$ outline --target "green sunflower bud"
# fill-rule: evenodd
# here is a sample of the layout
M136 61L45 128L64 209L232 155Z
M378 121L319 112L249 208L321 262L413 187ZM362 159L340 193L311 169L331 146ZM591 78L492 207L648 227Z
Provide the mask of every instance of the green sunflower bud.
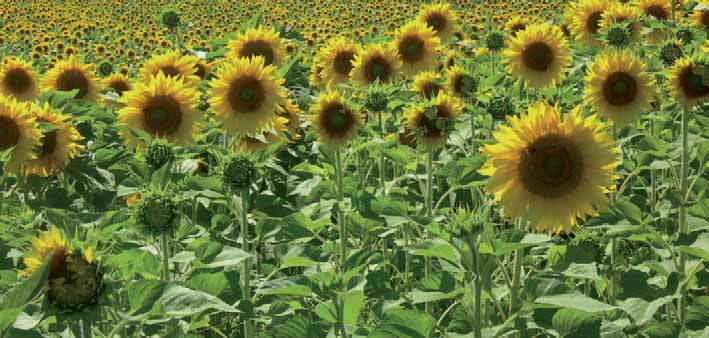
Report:
M388 105L388 99L387 95L385 91L380 89L373 89L367 93L365 100L365 106L369 112L381 112L386 110Z
M674 42L670 41L661 47L661 57L663 61L666 65L672 65L675 61L683 56L683 52L681 46L677 46Z
M612 25L605 33L604 39L609 45L620 48L625 48L631 43L631 39L629 30L625 27L621 25Z
M256 170L252 162L247 158L243 156L235 156L224 166L223 175L223 181L228 187L234 190L240 190L248 188L255 178L256 174Z
M52 265L58 267L48 277L47 297L52 304L64 311L77 312L98 303L98 299L103 289L103 275L96 263L86 259L80 250L75 250L74 252L61 255L54 255Z
M138 222L148 231L156 233L163 233L171 229L178 218L177 207L173 200L169 196L153 195L152 196L142 199L138 209Z
M169 28L169 29L173 29L177 27L180 23L180 19L179 14L174 11L170 10L165 12L162 15L162 24Z
M173 149L170 143L161 139L157 139L149 146L146 152L146 162L154 168L159 168L163 166L167 163L173 161L175 157Z
M515 108L513 103L511 99L504 95L495 95L488 104L487 109L487 113L491 115L494 119L499 120L503 120L506 116L515 114Z
M113 73L113 66L110 62L106 61L104 61L99 64L98 70L99 74L105 77L108 76Z
M479 84L478 79L468 73L464 73L460 81L460 85L461 95L467 98L473 97L478 88Z
M486 42L487 49L491 51L496 52L500 51L504 46L504 35L500 32L496 31L492 31L487 37Z
M677 38L682 41L685 45L691 44L691 43L694 38L694 34L691 29L689 29L685 28L681 29L677 32Z

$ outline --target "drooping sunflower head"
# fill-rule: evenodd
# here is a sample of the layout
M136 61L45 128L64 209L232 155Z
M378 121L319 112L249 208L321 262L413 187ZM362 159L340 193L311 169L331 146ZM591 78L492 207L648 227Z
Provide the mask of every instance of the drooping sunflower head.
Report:
M646 71L646 65L629 50L622 50L610 49L601 55L589 66L585 79L584 100L591 104L596 112L619 126L623 126L636 119L642 114L648 112L651 108L651 104L656 94L656 88L653 76Z
M406 75L414 75L419 72L424 71L429 71L435 69L437 65L438 51L440 44L440 40L435 34L434 30L430 27L423 23L418 21L411 21L399 29L396 34L395 47L400 61L402 65L402 72Z
M509 126L503 124L493 135L497 143L485 146L480 151L489 158L479 172L490 177L486 189L502 207L505 217L512 219L521 218L535 230L552 233L569 232L578 224L578 218L596 214L598 210L606 207L608 203L605 193L614 187L614 170L618 164L614 143L604 132L604 127L594 116L582 118L579 105L562 120L558 109L545 103L531 104L526 115L507 117Z
M458 99L449 95L445 92L441 91L433 100L421 102L410 106L405 113L406 122L408 129L414 133L421 144L428 146L439 146L444 144L457 116L461 114L463 107L462 102Z
M445 3L438 4L434 4L428 5L422 8L416 20L432 28L441 41L442 42L446 42L458 28L458 17L454 10L451 9L449 4Z
M609 8L609 2L605 0L582 0L574 6L569 7L568 15L570 15L570 25L573 32L577 39L591 46L600 46L600 41L595 37L599 32L603 13Z
M277 67L282 63L284 53L282 48L283 43L278 33L271 27L267 28L262 26L257 28L251 28L238 35L236 39L229 42L227 47L228 51L225 56L229 59L235 60L241 58L251 58L257 56L261 56L264 60L266 66L273 65Z
M118 121L122 129L120 133L128 145L135 147L142 144L129 129L136 128L156 138L164 138L171 142L179 144L188 144L192 142L194 133L199 127L200 111L196 108L199 101L199 95L195 89L186 85L181 77L172 77L159 73L147 83L136 83L133 89L124 93L119 102L126 105L119 110Z
M90 64L85 64L76 57L72 55L67 59L59 61L55 64L53 68L44 75L43 86L47 89L57 91L68 91L77 90L76 99L95 100L97 96L97 87L94 74L94 66Z
M349 75L354 66L354 61L355 57L359 51L359 47L352 41L342 37L339 37L329 40L323 50L320 51L319 63L322 68L320 72L322 75L322 80L330 85L334 85L347 82L349 79Z
M350 78L360 85L365 86L369 85L377 81L381 83L388 83L396 79L399 75L401 68L401 61L397 58L397 54L393 46L389 44L371 44L366 47L366 49L355 56L354 66L350 74Z
M70 116L56 112L45 101L44 105L32 104L28 106L30 110L39 124L42 132L41 143L35 150L35 157L27 162L24 167L24 175L33 174L46 177L55 172L63 169L76 154L81 146L78 143L82 138L78 132L71 123Z
M98 302L98 298L103 289L103 275L94 259L93 248L80 249L71 247L67 242L59 229L52 225L49 230L32 239L32 246L25 255L23 261L25 268L18 273L22 276L29 276L39 268L47 258L51 256L51 260L45 288L46 295L52 304L65 311L79 311Z
M0 93L6 96L14 98L18 101L29 101L33 99L39 94L37 74L33 69L30 63L20 59L14 58L7 60L0 71Z
M425 71L416 75L413 80L412 86L412 90L416 93L423 98L428 99L432 99L436 97L440 91L444 88L443 84L443 80L437 73L429 71Z
M114 92L120 96L122 96L124 92L131 90L133 86L127 76L123 74L119 73L115 73L110 75L106 78L102 80L101 84L103 88L111 88Z
M685 57L675 61L675 64L669 69L669 73L666 82L666 86L671 96L682 106L686 109L709 102L709 86L707 86L706 78L707 66L700 67L695 57Z
M353 109L339 92L333 90L329 90L318 95L317 102L310 107L311 115L310 120L321 141L327 145L334 148L344 145L347 141L353 137L362 122L362 118L361 113Z
M619 24L623 23L627 24L630 35L630 41L634 43L639 41L641 36L640 13L639 9L637 7L630 4L617 3L610 6L602 15L599 31L607 31L615 24Z
M34 149L39 146L42 135L35 118L30 113L25 104L19 104L13 99L0 96L0 152L13 148L10 157L5 169L12 172L17 171L29 161L35 157L34 153Z
M167 77L180 77L184 83L189 86L196 85L199 81L199 77L196 76L197 69L195 66L198 60L196 57L189 55L182 55L179 50L174 50L164 54L156 55L147 60L141 71L141 78L144 83L148 83L151 79L161 73Z
M215 113L215 117L224 122L224 129L233 134L259 133L270 127L274 126L278 118L277 112L284 101L285 94L281 86L284 80L276 78L274 65L265 65L263 57L258 56L253 58L241 58L225 65L215 73L215 77L210 81L211 93L209 102Z
M507 68L508 73L532 87L539 88L546 88L562 81L571 60L569 45L562 32L555 26L543 24L529 26L510 39L509 46L503 53L508 63Z

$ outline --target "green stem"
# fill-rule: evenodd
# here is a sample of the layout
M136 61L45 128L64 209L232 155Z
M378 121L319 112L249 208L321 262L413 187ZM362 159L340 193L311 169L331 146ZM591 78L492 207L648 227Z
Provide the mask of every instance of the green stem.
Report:
M161 251L162 251L163 279L165 281L170 281L169 270L169 238L167 233L163 233L160 235Z
M347 256L347 233L344 206L344 193L343 172L341 155L341 151L339 148L335 150L335 160L336 182L337 192L338 212L338 216L340 243L340 266L344 272L344 268Z
M471 247L474 273L473 280L473 288L474 302L473 304L474 338L482 338L482 319L481 315L482 289L482 278L480 268L478 244L479 244L477 238Z
M385 164L384 147L383 143L380 147L379 169L380 183L382 191L382 195L386 195L386 189L385 185L386 181L385 176ZM378 120L380 133L382 138L382 143L384 142L385 134L382 112L378 112Z
M83 319L81 321L81 332L82 338L91 338L93 337L92 330L91 322L87 320Z
M687 234L688 232L687 216L688 184L689 157L688 132L689 109L682 109L681 134L682 149L681 158L681 167L680 190L682 200L682 204L679 211L679 230L680 234ZM687 299L686 284L684 284L680 289L681 296L678 303L678 313L679 321L684 321L686 312ZM685 252L680 252L679 257L679 269L682 276L686 275L686 256Z
M514 261L512 281L512 286L510 290L510 306L509 311L511 315L518 310L521 304L520 295L521 278L522 262L524 252L523 248L515 251L515 256ZM521 229L522 227L522 221L518 219L517 227Z
M250 254L249 236L248 229L248 207L250 192L248 187L241 192L241 209L240 218L242 246L242 250ZM246 258L242 267L242 299L248 301L251 299L251 290L250 286L251 278L251 258ZM244 338L253 338L253 324L250 318L245 320L244 321Z
M426 194L425 199L426 211L426 215L430 220L433 216L432 212L433 210L433 189L432 185L433 181L433 148L432 146L428 148L426 167L427 178L426 183ZM428 278L431 276L432 272L431 259L427 255L424 259L425 266L424 269L425 277ZM425 309L428 314L432 313L432 302L425 302ZM430 231L426 230L426 236L428 240L432 238Z
M617 276L616 272L617 268L617 241L615 238L611 238L611 253L610 260L611 258L610 267L610 281L608 289L608 294L610 305L615 305L616 300L617 286Z

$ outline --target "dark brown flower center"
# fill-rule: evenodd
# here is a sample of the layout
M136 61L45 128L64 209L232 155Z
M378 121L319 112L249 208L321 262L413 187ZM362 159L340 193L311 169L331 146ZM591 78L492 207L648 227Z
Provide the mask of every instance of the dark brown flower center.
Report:
M419 61L423 58L424 52L424 41L420 37L415 35L405 37L399 44L398 47L399 54L402 58L404 62L409 63L414 63Z
M350 132L356 121L354 114L352 111L342 104L338 102L333 102L322 108L320 121L321 127L328 134L335 137L344 137Z
M78 92L74 98L80 99L84 98L88 94L89 88L89 81L81 70L75 69L72 69L62 72L57 79L56 86L59 91L70 91L78 88Z
M694 99L709 95L709 87L704 84L702 77L694 72L693 67L687 67L680 72L679 79L679 83L682 90L687 97L691 99Z
M459 74L455 76L453 80L453 86L454 92L457 96L458 95L462 92L462 85L464 76L461 74Z
M50 131L42 135L41 141L41 146L38 156L42 157L53 154L56 148L57 144L57 131Z
M574 190L580 183L583 176L584 165L582 154L571 140L559 135L550 134L539 138L531 144L527 148L521 155L518 168L521 181L528 192L547 198L556 198L561 197Z
M423 112L420 113L417 118L416 123L417 128L423 132L423 136L428 139L440 139L443 135L444 128L442 128L441 123L445 124L447 120L451 115L448 106L440 104L435 106L436 110L436 118L430 118Z
M341 75L348 76L353 67L354 52L350 51L342 51L337 54L333 62L333 67L336 72Z
M171 65L165 65L159 69L159 72L161 72L167 77L176 77L182 74L181 73L175 66Z
M143 109L143 116L144 122L151 134L156 134L161 137L174 133L179 127L182 122L182 114L179 103L176 99L168 95L157 95L149 98Z
M665 9L662 5L656 4L655 5L647 6L649 7L645 8L645 13L650 16L652 16L656 18L661 20L665 20L669 18L670 14Z
M512 33L515 33L522 30L526 29L526 24L522 23L516 23L512 25L511 28Z
M20 131L18 126L14 119L5 116L0 116L0 151L5 150L16 145L19 140L20 135Z
M58 247L53 250L51 254L52 254L52 259L48 275L48 279L53 279L64 276L67 274L66 268L67 264L66 257L66 249L63 247Z
M381 56L376 56L370 60L365 66L365 74L367 81L371 83L376 81L378 78L380 82L387 82L391 74L391 67L389 63Z
M421 89L422 91L423 96L427 99L431 99L436 97L443 87L439 84L432 82L429 81L424 84Z
M249 41L244 44L242 48L239 52L239 57L247 57L262 56L265 61L265 65L269 65L273 64L274 60L274 52L270 45L266 42L262 40L255 40L253 41Z
M709 26L709 10L703 10L701 16L701 24L704 26Z
M596 11L598 12L594 12L590 15L588 17L586 21L586 29L592 34L596 34L600 28L600 22L602 18L602 11Z
M195 66L196 70L195 75L199 77L200 79L204 79L206 77L207 73L206 67L202 64L200 63L196 63Z
M239 113L247 113L255 111L261 106L265 99L265 93L263 88L258 79L251 77L244 77L236 79L231 83L228 94L228 99L230 103L232 110Z
M7 71L6 75L4 79L5 88L9 89L12 93L17 94L21 94L26 92L32 85L32 81L28 73L23 69L18 68L14 68Z
M614 105L625 105L631 103L636 98L638 90L638 85L636 79L630 75L624 72L616 72L609 75L603 84L603 95L608 102Z
M110 87L119 95L122 96L123 92L130 90L130 88L128 84L124 81L120 80L116 80L112 82L111 82L109 86Z
M550 46L543 42L535 42L528 45L524 50L522 54L522 59L524 63L527 67L537 71L546 71L550 64L553 62L554 56L553 52Z
M432 13L425 20L427 25L431 27L435 32L440 33L445 29L447 25L447 21L445 16L441 13Z

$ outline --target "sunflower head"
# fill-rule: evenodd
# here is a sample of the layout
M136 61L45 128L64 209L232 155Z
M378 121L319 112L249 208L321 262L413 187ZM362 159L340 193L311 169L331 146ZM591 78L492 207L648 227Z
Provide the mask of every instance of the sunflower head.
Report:
M507 22L505 29L510 34L514 36L518 32L526 29L527 25L528 25L532 22L529 19L523 16L519 16L521 17L515 17L511 19L511 20Z
M176 203L169 195L160 193L154 193L140 199L137 206L137 217L138 225L148 233L159 234L166 233L170 231L178 220L179 216Z
M159 74L163 74L164 76L178 78L182 79L185 84L189 86L195 85L199 82L199 78L194 74L198 71L195 66L198 60L196 57L189 55L182 55L179 50L174 50L164 54L156 55L147 60L141 71L141 80L146 83Z
M451 93L460 98L466 99L473 98L478 89L479 83L478 79L469 72L458 66L453 66L446 71L446 86Z
M709 101L709 90L707 70L709 65L700 63L696 57L685 57L677 60L673 66L669 70L669 74L666 81L666 85L671 96L682 106L687 109L697 106Z
M444 82L442 78L437 74L433 72L429 71L425 71L418 74L414 77L412 85L412 90L419 95L424 98L428 100L435 98L438 94L444 87Z
M322 80L330 85L334 85L347 82L349 79L349 75L353 68L355 56L359 51L359 47L353 41L340 37L329 39L323 50L319 51L319 63L321 67Z
M440 44L440 40L429 26L419 21L412 21L400 28L396 34L395 47L402 65L402 72L407 75L413 75L419 72L433 70L437 65L438 51Z
M640 13L638 8L630 4L617 3L612 5L603 13L599 29L600 32L608 32L613 27L626 27L628 32L630 41L634 43L639 41L641 36L640 17Z
M279 66L283 59L284 53L282 49L283 42L274 28L257 27L248 29L244 32L239 34L236 39L229 42L227 47L228 51L225 56L229 59L234 60L242 58L252 58L258 56L262 57L266 66L272 65Z
M105 77L108 76L113 73L114 69L112 63L108 61L101 61L103 62L99 63L98 69L97 69L100 75Z
M224 166L222 177L225 185L229 188L235 191L243 190L249 188L255 179L256 177L256 169L252 161L245 156L237 155L229 159Z
M24 174L34 174L46 177L55 172L64 168L76 154L80 148L79 142L82 138L78 132L71 123L70 116L55 112L45 101L44 105L34 104L27 105L29 109L32 113L39 125L42 135L40 139L40 144L35 150L35 156L24 165Z
M95 81L93 64L85 64L76 57L72 55L67 59L58 61L51 70L46 73L44 77L43 84L45 88L56 91L68 91L77 90L76 99L95 100L97 95L97 87Z
M570 27L577 39L591 46L598 46L599 42L596 38L596 36L599 32L603 14L609 7L610 3L605 0L582 0L568 8L567 15L570 19Z
M568 43L561 32L557 27L546 24L528 26L524 31L520 31L516 36L510 39L509 47L503 52L508 62L507 70L512 76L524 81L527 85L537 88L543 88L555 85L563 80L571 59Z
M683 57L684 53L682 49L683 45L681 41L675 39L669 40L664 43L661 47L660 52L660 56L665 65L673 65L676 60Z
M11 97L19 101L29 101L33 99L39 94L37 74L29 63L23 60L15 58L8 59L0 70L0 92L6 96Z
M361 114L346 103L343 97L339 92L333 90L329 90L319 95L316 103L311 106L311 122L315 129L320 139L329 146L334 147L338 147L344 145L355 133L362 122Z
M113 90L117 95L122 96L124 92L131 90L133 86L127 76L120 73L116 73L109 76L102 81L101 84L103 88L109 88Z
M412 131L416 136L419 142L427 146L439 146L444 144L453 127L456 117L462 113L463 106L459 99L455 98L444 92L439 92L435 99L428 101L423 101L417 104L413 104L405 113L408 129Z
M445 3L441 3L439 4L433 4L425 6L422 8L417 18L418 21L432 28L438 37L444 42L448 40L458 29L458 15L451 9L449 4Z
M11 149L10 159L6 165L5 169L12 172L17 171L30 160L35 158L34 151L41 143L42 134L34 116L30 114L25 104L19 104L13 99L0 96L0 152Z
M360 85L365 86L372 84L376 82L383 83L388 83L396 79L399 75L401 67L401 61L397 58L395 48L389 44L373 44L368 46L365 50L355 56L354 66L350 74L350 78Z
M489 158L479 173L490 176L486 188L487 192L493 194L502 207L505 217L513 219L519 218L536 230L554 233L571 231L578 223L577 218L595 214L597 210L605 207L608 203L605 193L614 186L614 170L618 163L614 144L603 131L604 126L596 121L596 116L582 118L579 106L561 120L559 110L545 103L531 104L527 113L519 117L511 116L507 118L509 126L502 125L493 135L497 143L485 146L480 151Z

